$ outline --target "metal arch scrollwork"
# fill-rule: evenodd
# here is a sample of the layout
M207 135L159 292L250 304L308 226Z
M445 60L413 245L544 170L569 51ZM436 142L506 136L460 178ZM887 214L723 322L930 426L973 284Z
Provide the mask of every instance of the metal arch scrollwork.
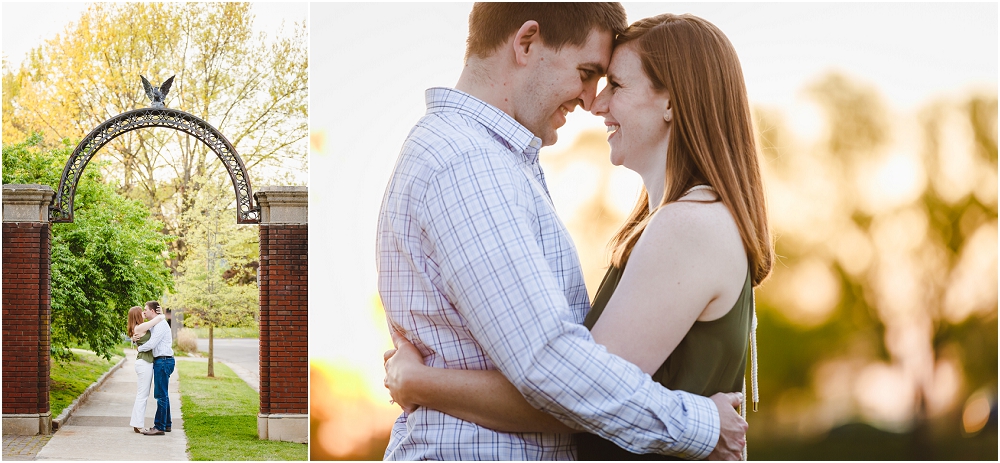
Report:
M234 185L237 203L237 221L241 224L257 224L260 219L260 208L253 204L252 187L243 162L230 142L217 130L205 121L198 117L184 111L162 108L146 108L125 112L109 119L91 131L77 146L65 166L56 195L54 203L50 208L50 221L55 222L73 222L73 201L77 184L85 167L100 148L118 136L133 130L149 127L163 127L181 131L190 134L208 146L224 164Z

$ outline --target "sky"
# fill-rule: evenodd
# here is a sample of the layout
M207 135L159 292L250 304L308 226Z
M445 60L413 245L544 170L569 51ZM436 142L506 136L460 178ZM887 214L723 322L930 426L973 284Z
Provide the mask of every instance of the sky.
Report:
M321 4L311 5L311 130L314 142L310 162L311 235L310 244L310 356L364 371L375 390L381 388L381 355L387 343L383 320L373 316L372 303L377 297L375 258L375 234L381 199L402 143L412 125L424 114L424 89L434 86L454 86L461 72L470 3L398 4ZM879 90L892 111L913 111L936 97L962 95L975 88L997 93L997 4L936 4L890 3L878 4L624 3L630 21L666 12L691 13L711 21L727 34L740 56L751 104L779 108L798 135L815 136L823 121L817 108L805 97L802 88L834 69ZM583 129L604 129L601 119L578 109L559 132L560 142L541 153L564 150Z
M26 56L29 51L57 34L62 33L68 24L77 20L90 3L86 2L61 2L57 3L39 2L3 2L2 39L3 56L15 68ZM254 4L253 10L256 15L254 26L259 31L276 31L284 19L289 26L294 22L302 21L308 19L308 3L282 3L271 2Z

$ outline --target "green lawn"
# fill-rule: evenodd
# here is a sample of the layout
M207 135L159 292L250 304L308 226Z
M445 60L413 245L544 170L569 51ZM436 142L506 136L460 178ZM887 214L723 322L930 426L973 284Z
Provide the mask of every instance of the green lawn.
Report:
M123 357L115 355L110 362L101 358L90 352L83 352L79 350L74 350L77 356L76 360L65 362L53 362L50 372L50 408L53 418L57 417L67 407L89 386L119 361Z
M206 377L206 366L204 362L178 361L176 365L179 373L184 429L188 440L189 452L193 460L308 460L308 446L304 444L259 440L257 434L257 415L259 411L259 395L225 365L219 362L215 363L215 378Z
M231 338L259 338L259 327L255 325L251 327L215 327L213 334L216 339ZM191 330L197 335L198 339L208 339L208 327L197 327L195 328L184 328Z

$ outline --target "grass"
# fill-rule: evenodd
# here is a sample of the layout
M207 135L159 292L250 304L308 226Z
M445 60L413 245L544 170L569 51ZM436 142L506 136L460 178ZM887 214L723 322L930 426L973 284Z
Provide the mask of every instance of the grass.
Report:
M85 352L78 350L74 350L77 356L75 360L64 362L53 362L50 372L50 408L53 418L57 417L67 407L87 388L119 361L122 357L117 355L113 356L111 361L104 360L91 352Z
M306 444L260 440L257 434L257 415L259 411L259 395L225 365L219 362L215 364L215 378L205 377L205 363L190 361L177 361L184 427L192 460L308 460L308 448Z
M214 328L214 336L216 339L231 338L259 338L259 327L255 325L251 327L218 327ZM196 334L198 339L208 339L208 327L197 327L195 328L184 328L191 330Z

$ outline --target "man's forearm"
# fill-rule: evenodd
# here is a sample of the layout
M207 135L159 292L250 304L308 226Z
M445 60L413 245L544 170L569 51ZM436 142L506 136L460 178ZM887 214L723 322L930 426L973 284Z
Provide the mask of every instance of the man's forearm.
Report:
M634 453L658 453L694 459L706 458L715 446L719 435L719 419L715 405L710 399L680 391L670 391L655 383L637 367L595 345L598 350L590 353L588 365L575 365L566 361L555 363L545 358L560 358L558 346L562 341L554 340L541 351L543 355L531 360L523 376L512 382L532 405L565 422L572 422ZM599 370L590 367L595 365L603 365ZM544 353L551 348L555 353Z

